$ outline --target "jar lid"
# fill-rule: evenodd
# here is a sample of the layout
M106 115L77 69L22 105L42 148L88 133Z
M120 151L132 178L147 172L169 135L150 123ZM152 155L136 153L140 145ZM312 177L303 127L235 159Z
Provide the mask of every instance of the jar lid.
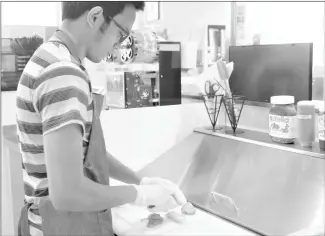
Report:
M297 113L299 114L303 114L313 112L313 113L317 112L316 105L315 107L315 103L314 101L304 100L303 101L299 101L297 104Z
M294 104L295 101L294 96L272 96L270 100L271 102L271 104L279 105L283 105Z
M299 105L312 106L316 107L316 103L314 101L302 100L304 101L300 101L296 104L299 106Z
M325 109L325 102L320 100L315 100L313 101L315 105L316 112L323 113L324 113Z

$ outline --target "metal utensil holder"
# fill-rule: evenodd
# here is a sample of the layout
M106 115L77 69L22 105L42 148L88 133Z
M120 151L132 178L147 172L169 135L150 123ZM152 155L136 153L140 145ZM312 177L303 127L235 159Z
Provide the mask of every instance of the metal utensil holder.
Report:
M202 95L203 100L209 117L212 126L212 130L214 133L217 129L218 130L222 129L221 125L220 127L216 126L216 125L220 111L221 106L223 98L223 95Z

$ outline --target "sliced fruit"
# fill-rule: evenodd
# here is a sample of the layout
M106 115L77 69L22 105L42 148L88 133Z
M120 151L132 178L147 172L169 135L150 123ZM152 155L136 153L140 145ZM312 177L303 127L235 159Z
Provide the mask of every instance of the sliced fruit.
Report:
M167 214L166 216L170 219L177 223L183 223L185 220L186 219L184 215L178 213L173 211L172 211L168 213Z
M181 211L183 214L190 215L194 215L196 212L196 210L194 206L189 202L188 202L182 206Z

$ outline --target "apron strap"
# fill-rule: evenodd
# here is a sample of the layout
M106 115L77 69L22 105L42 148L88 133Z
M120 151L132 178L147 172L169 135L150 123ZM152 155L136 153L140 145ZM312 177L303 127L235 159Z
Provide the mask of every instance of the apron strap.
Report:
M81 61L76 59L73 55L71 51L67 45L67 44L59 40L50 40L46 42L57 43L64 46L69 52L72 57L76 60L80 62L79 63L73 62L71 62L77 65L84 71L86 71L85 67L81 64Z
M28 219L28 211L32 204L30 203L25 203L21 210L21 213L18 224L18 236L31 236L30 233L30 229Z
M76 60L79 61L74 57L73 56L73 55L71 51L67 45L67 44L59 40L49 40L46 42L57 43L64 46L69 52L72 57ZM76 65L85 73L86 73L86 74L88 78L88 74L86 72L86 68L80 63L82 62L77 63L73 61L70 62ZM92 94L92 87L90 82L89 85L90 91Z

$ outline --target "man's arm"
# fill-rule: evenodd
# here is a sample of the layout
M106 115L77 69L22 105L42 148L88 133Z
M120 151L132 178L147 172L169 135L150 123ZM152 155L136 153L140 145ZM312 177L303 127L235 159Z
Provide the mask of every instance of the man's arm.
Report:
M167 206L170 210L176 203L173 197L175 190L158 185L110 186L103 185L92 181L84 176L83 167L83 134L88 132L86 123L89 119L89 115L88 108L90 103L88 78L74 64L68 65L69 64L59 65L55 67L48 66L43 75L45 79L38 79L42 82L33 91L32 95L34 109L39 112L42 124L43 141L45 161L49 188L49 196L54 206L57 210L86 212L104 210L129 203L133 203L139 206L155 205L159 209Z
M72 211L99 211L134 202L137 196L137 190L132 186L108 186L99 184L92 181L85 177L83 173L82 152L82 135L81 126L77 124L69 124L44 136L44 149L49 183L50 197L54 206L59 210Z
M141 180L141 177L139 176L132 170L120 162L109 153L107 151L107 159L109 163L109 168L110 176L115 179L122 182L129 184L135 184L139 185Z

